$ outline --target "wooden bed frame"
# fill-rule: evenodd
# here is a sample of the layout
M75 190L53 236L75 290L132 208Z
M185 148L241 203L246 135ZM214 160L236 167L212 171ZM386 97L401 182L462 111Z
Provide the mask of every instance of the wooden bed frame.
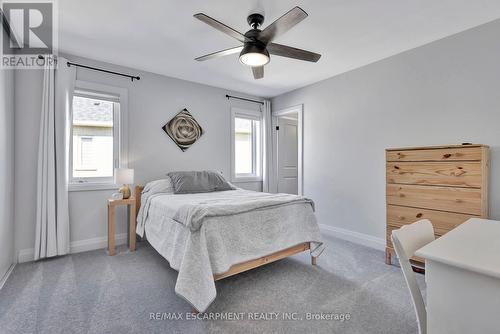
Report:
M306 242L294 246L256 259L244 262L239 263L232 266L227 272L218 275L214 275L214 281L216 281L262 266L273 262L293 255L310 249L310 242ZM135 187L135 192L134 192L136 204L136 217L141 204L141 194L144 187L139 185ZM311 257L311 264L316 266L317 262L317 258L312 256Z

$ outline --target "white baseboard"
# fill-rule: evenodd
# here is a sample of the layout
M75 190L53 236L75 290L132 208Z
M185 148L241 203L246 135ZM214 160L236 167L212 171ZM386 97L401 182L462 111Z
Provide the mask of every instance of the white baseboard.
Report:
M323 224L319 224L321 232L324 234L376 249L381 250L385 250L385 239L376 237L366 234ZM99 249L107 247L107 237L98 237L89 239L74 241L70 243L70 253L76 253ZM34 257L34 248L23 249L18 252L17 262L20 263L33 261ZM124 233L115 235L115 241L116 245L126 244L127 240L127 233ZM13 267L8 270L12 271Z
M32 248L28 249L23 249L19 250L18 254L17 263L29 262L34 260L34 249Z
M384 251L386 243L385 239L366 234L345 229L331 226L323 224L319 224L321 233L338 238L362 245L379 250Z
M100 237L82 240L71 242L70 247L70 253L76 253L105 248L107 247L107 240L108 242L107 236L103 237ZM115 234L115 245L121 245L127 243L127 233Z
M70 253L76 253L99 249L106 248L107 246L107 236L103 237L99 237L81 240L70 242ZM17 262L20 263L33 261L34 257L34 251L33 247L28 249L23 249L18 252ZM120 234L115 234L115 245L121 245L127 243L127 233Z
M12 272L16 264L14 262L9 268L5 274L0 280L0 290L2 289L5 283Z

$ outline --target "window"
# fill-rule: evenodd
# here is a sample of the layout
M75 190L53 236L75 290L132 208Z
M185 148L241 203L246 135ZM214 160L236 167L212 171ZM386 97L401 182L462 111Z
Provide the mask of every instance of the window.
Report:
M95 144L92 137L81 137L81 141L80 150L81 148L80 157L80 170L89 170L93 171L98 172L97 168L95 166L95 154L93 145Z
M233 181L256 181L261 180L262 161L261 134L261 113L256 111L233 108L232 113L232 171Z
M125 100L125 94L121 88L108 87L91 83L77 82L73 97L71 128L70 163L70 190L82 190L103 189L115 187L113 179L115 167L123 167L125 155L123 140L124 135L122 129L124 128L122 123Z

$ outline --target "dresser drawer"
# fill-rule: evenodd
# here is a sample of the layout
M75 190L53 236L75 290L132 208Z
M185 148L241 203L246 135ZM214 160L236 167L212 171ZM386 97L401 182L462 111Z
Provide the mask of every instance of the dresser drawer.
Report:
M467 188L460 188L429 186L406 185L387 184L386 199L387 197L387 204L429 209L453 212L475 215L481 215L481 189Z
M432 223L436 233L437 234L441 235L449 231L469 219L478 216L463 214L446 212L408 207L389 205L387 207L387 220L389 224L400 226L413 223L421 219L429 219Z
M461 147L459 148L451 148L429 149L408 150L392 151L386 151L386 157L387 161L467 161L476 160L478 161L482 159L482 147Z
M482 181L481 162L388 162L386 168L387 183L429 185L452 186L480 188Z

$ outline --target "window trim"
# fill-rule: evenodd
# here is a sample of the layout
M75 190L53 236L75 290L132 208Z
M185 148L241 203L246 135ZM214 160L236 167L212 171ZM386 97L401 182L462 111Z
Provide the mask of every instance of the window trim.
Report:
M114 160L114 168L128 168L128 92L127 88L106 85L87 81L76 80L75 85L75 91L80 90L88 91L96 94L96 98L106 99L105 97L111 95L118 96L119 104L119 110L114 110L114 116L119 118L119 126L113 128L113 137L118 136L117 145L114 145ZM72 177L73 159L73 146L72 125L70 126L69 153L69 170L68 191L83 191L118 189L119 186L107 178L104 180L99 181L97 177L95 182L83 181L85 182L74 182Z
M261 111L244 109L243 108L231 107L231 124L230 128L231 134L230 133L231 149L231 181L236 183L251 182L258 182L262 181L262 173L263 165L262 167L263 155L263 125L262 113ZM255 170L255 173L249 174L236 174L235 167L235 118L241 118L259 121L260 125L258 143L258 151L255 144L252 145L252 162L254 165L252 169ZM257 141L256 135L253 140ZM255 133L255 127L252 132ZM260 154L257 155L257 150Z

